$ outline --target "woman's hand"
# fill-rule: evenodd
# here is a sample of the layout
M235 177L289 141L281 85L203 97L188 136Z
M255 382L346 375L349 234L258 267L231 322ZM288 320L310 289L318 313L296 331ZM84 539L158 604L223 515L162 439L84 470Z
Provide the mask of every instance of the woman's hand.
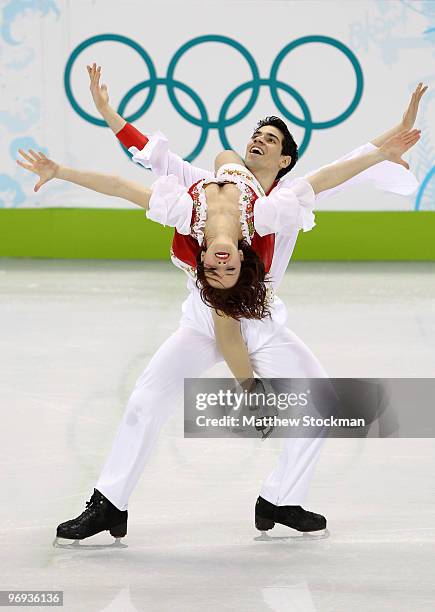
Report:
M107 87L108 86L104 84L100 85L101 67L94 64L91 66L87 65L87 68L90 80L90 90L97 110L101 113L108 104L109 102L109 97Z
M41 179L34 185L34 191L37 192L43 185L56 176L56 172L58 171L59 165L49 159L41 152L37 153L31 149L27 153L21 149L19 149L20 155L29 163L26 163L20 160L16 160L17 164L26 169L38 175Z
M420 82L413 93L408 107L403 115L401 125L404 129L409 130L413 128L416 118L418 111L420 101L423 95L428 87L427 85L423 87L423 83Z
M401 158L404 153L417 143L421 135L421 130L415 129L410 130L405 130L390 138L379 148L379 150L387 160L400 164L409 170L409 164Z

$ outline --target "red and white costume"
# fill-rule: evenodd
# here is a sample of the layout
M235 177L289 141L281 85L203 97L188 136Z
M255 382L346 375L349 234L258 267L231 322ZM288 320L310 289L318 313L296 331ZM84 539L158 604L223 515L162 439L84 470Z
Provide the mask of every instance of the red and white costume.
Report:
M207 215L207 201L204 187L211 183L234 183L240 191L239 204L242 236L261 258L269 274L272 265L275 241L274 224L293 229L296 224L306 231L314 226L313 208L315 196L310 184L301 178L294 182L288 194L287 205L281 212L280 207L281 202L272 196L266 196L263 189L252 173L244 165L232 163L221 166L214 177L204 178L196 182L188 189L180 183L175 175L160 177L152 186L152 195L146 216L153 221L176 228L171 251L171 258L174 264L183 269L195 279L196 273L196 258L204 239L204 231ZM148 161L143 151L134 156L134 161L146 164ZM287 218L282 218L285 213Z
M216 345L211 309L202 302L193 278L188 279L189 294L183 305L179 328L158 350L138 380L131 395L109 456L95 486L119 509L124 510L154 445L161 427L183 395L184 379L199 377L223 358ZM314 224L313 208L315 203L353 184L368 180L379 188L405 195L413 193L418 185L414 176L400 165L385 161L368 169L337 187L315 195L309 183L303 178L297 179L285 174L268 194L256 193L253 210L241 202L241 223L252 238L270 235L268 257L270 261L269 274L274 291L279 286L291 257L299 231L310 229ZM183 247L174 251L175 263L182 262L187 268L190 264L184 245L199 246L207 206L203 202L195 215L192 186L196 184L201 192L204 182L228 180L228 172L235 169L251 175L238 182L254 187L255 178L242 166L222 167L219 176L191 165L170 151L166 138L160 132L147 138L128 123L117 136L133 155L133 160L152 170L160 178L154 185L148 217L160 223L174 227ZM271 318L260 320L241 319L241 329L254 371L262 378L312 378L325 377L326 373L316 358L297 336L285 326L287 315L284 303L275 294L271 306ZM321 448L322 438L289 438L285 443L276 467L263 484L260 495L275 505L303 505L311 477ZM372 150L375 146L369 142L336 161L347 160ZM255 233L249 231L250 224L255 226Z

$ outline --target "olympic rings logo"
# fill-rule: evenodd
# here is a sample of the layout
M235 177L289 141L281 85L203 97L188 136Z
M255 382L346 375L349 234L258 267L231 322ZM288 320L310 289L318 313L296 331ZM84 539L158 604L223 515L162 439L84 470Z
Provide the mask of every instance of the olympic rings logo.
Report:
M71 84L71 72L74 62L82 51L99 42L112 41L126 45L136 51L144 61L150 77L132 87L123 97L117 110L123 117L128 104L135 95L143 90L148 89L147 96L138 110L124 118L129 122L134 122L145 114L152 104L159 84L166 86L169 98L173 106L182 117L192 124L201 128L199 140L195 147L185 159L190 162L200 154L206 143L209 130L217 129L223 149L233 149L226 135L226 129L240 121L251 111L255 104L262 86L269 87L272 100L282 115L290 122L305 129L304 137L299 147L300 158L309 144L313 130L331 128L346 120L355 110L361 100L363 89L363 75L361 67L356 57L350 49L341 42L331 37L316 35L302 37L286 45L275 58L268 78L262 78L254 58L244 46L229 37L218 35L207 35L194 38L184 44L176 51L169 64L166 77L158 77L152 59L142 46L128 37L115 34L101 34L85 40L74 49L69 58L65 69L64 84L67 97L74 110L85 120L95 125L106 126L105 121L86 112L77 102L73 94ZM280 66L290 52L299 47L311 43L322 43L340 50L350 62L355 71L356 83L354 95L347 109L336 117L326 121L313 121L309 108L302 95L291 86L277 78ZM252 74L252 79L236 87L223 102L217 121L210 120L205 104L194 90L174 77L177 65L184 54L192 48L208 42L215 42L224 44L238 51L245 59ZM293 97L300 107L303 118L298 117L285 107L278 92L282 91ZM231 117L227 117L231 105L239 95L251 89L251 94L243 109ZM198 116L192 115L181 105L176 95L176 90L183 92L189 96L198 109Z

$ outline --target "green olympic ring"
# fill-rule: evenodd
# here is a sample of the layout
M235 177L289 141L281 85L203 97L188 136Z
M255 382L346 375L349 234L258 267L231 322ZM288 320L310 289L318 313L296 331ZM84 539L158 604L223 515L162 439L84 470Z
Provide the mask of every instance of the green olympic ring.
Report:
M74 49L69 58L65 68L64 83L67 98L77 114L90 123L100 126L106 126L105 121L88 113L79 106L73 94L71 84L71 72L75 61L81 52L96 43L106 41L120 42L130 47L139 53L149 71L149 78L132 87L123 97L117 111L122 115L132 98L139 92L148 88L148 93L140 108L124 118L130 122L135 121L145 114L153 102L158 85L165 85L172 105L183 118L201 129L199 141L192 151L185 159L190 162L200 155L207 141L209 129L217 129L222 146L227 149L232 149L226 134L226 128L242 120L253 108L258 98L260 87L268 86L275 105L286 119L305 129L304 137L299 147L299 158L303 155L309 143L313 129L327 129L345 121L356 109L361 99L363 90L363 76L362 69L356 57L350 49L338 40L327 36L313 35L302 37L286 45L277 56L272 65L269 78L261 78L255 60L246 48L238 42L228 37L219 35L205 35L192 39L180 47L171 59L165 79L158 77L152 60L147 52L136 42L128 37L115 34L101 34L85 40ZM313 122L308 106L303 98L293 87L277 78L279 69L284 59L294 48L311 43L321 43L329 45L341 51L349 60L355 71L356 87L353 98L347 109L336 117L327 121ZM189 86L173 77L178 63L184 54L195 46L209 42L218 42L229 46L238 51L246 60L252 74L252 79L240 85L229 94L222 105L217 121L210 121L205 105L197 93ZM285 107L278 94L278 90L282 90L293 97L301 108L303 118L296 116ZM175 90L180 90L191 98L198 110L199 117L194 116L182 107L176 95ZM238 96L250 88L251 94L244 107L232 117L226 118L232 104Z

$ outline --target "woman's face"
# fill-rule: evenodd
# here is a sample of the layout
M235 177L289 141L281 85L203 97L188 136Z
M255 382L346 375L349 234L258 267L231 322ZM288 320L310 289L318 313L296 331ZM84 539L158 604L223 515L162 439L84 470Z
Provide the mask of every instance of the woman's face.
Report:
M212 287L225 289L233 287L236 284L240 274L241 266L243 259L243 252L231 244L219 245L216 244L201 253L201 260L204 265L204 271L207 281Z

